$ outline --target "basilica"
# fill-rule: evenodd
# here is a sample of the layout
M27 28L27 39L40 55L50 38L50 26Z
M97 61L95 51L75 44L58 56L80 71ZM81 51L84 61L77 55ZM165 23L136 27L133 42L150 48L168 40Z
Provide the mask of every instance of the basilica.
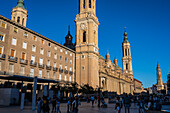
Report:
M11 81L10 85L18 84L22 81L27 81L23 84L28 87L28 83L31 84L31 79L36 76L38 77L38 85L44 85L43 80L53 83L60 82L76 82L80 86L88 84L94 88L101 88L102 91L117 92L117 94L130 93L140 93L142 90L142 82L134 78L132 66L131 48L127 32L125 27L124 38L122 44L122 62L123 66L122 68L118 65L118 61L115 55L114 63L111 61L109 51L106 52L105 58L99 54L98 37L98 30L99 22L96 13L96 0L79 0L79 14L77 14L75 19L76 29L76 41L74 44L72 41L73 37L71 36L70 29L65 39L65 43L62 45L38 33L37 33L26 27L27 23L28 12L25 8L24 0L18 0L17 6L13 8L12 12L11 19L9 19L1 15L0 16L0 79L2 79L1 84L7 84L7 80L9 86L9 80Z

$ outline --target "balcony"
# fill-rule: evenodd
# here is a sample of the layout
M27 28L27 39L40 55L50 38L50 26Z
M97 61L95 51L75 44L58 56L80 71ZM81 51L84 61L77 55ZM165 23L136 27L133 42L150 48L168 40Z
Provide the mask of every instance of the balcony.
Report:
M64 72L66 74L68 74L68 70L65 69Z
M44 64L39 63L38 67L44 69Z
M9 61L17 63L18 58L17 57L9 56L8 55L8 59Z
M46 69L49 70L51 70L51 66L47 65L46 64Z
M63 69L59 68L59 72L62 73L63 73Z
M28 64L28 60L20 59L20 64L24 64L27 65Z
M37 62L31 61L30 62L30 66L36 67L37 66Z
M71 71L68 72L70 73L68 74L73 75L73 72Z
M0 58L1 60L5 60L6 56L5 54L0 54Z
M54 67L53 66L53 71L58 71L58 68Z

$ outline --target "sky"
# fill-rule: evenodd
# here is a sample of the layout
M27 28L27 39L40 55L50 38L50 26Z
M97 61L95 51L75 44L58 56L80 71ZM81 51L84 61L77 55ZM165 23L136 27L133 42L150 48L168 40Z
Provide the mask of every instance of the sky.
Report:
M111 60L113 61L116 53L118 61L119 66L122 67L122 45L123 39L124 27L127 27L128 38L131 44L132 61L133 67L134 78L135 78L143 82L143 87L150 87L156 83L156 71L157 61L159 62L161 69L162 74L163 82L167 82L167 74L170 69L170 19L170 0L97 0L97 16L100 22L99 29L99 52L104 58L108 49L111 56ZM32 30L45 36L63 45L68 29L68 25L72 26L71 27L71 33L73 37L73 42L75 42L76 27L74 22L75 18L78 13L78 0L25 0L25 6L28 11L28 16L27 27ZM1 4L0 11L0 15L4 16L10 19L11 15L12 8L16 6L18 0L1 0Z

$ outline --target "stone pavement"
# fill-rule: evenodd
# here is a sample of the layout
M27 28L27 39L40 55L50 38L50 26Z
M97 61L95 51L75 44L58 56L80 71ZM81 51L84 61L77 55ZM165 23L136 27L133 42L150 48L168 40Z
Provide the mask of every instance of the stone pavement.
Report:
M106 108L98 108L96 103L93 108L92 106L91 108L91 103L82 102L81 105L80 107L79 105L79 113L116 113L116 110L113 108L115 108L115 104L108 104L108 107ZM12 106L8 107L0 107L0 113L36 113L36 111L32 111L31 108L31 106L25 106L23 111L21 111L19 106ZM67 107L66 103L62 104L61 103L60 109L62 113L66 113ZM133 103L131 107L131 112L129 113L138 113L138 109L136 105L135 107ZM125 113L124 110L124 108L123 108L121 113Z

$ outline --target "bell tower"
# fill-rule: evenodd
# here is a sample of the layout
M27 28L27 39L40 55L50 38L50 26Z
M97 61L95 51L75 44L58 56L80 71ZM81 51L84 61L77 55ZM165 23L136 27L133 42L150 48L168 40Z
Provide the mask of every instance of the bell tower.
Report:
M99 71L98 64L98 57L99 55L98 50L99 52L98 43L98 30L99 22L97 17L96 16L96 0L79 0L79 15L78 13L75 20L76 26L76 68L76 81L79 85L88 84L93 87L95 88L99 86L99 76L98 69Z
M160 91L158 90L163 90L164 88L162 77L161 73L161 69L159 65L159 63L157 63L157 69L156 67L157 73L157 90Z
M28 12L25 8L24 4L24 0L18 0L17 6L13 8L12 12L11 19L12 20L20 24L21 25L25 26L26 27L27 18L28 16Z
M131 53L131 49L130 42L128 40L127 35L126 28L125 26L124 39L124 40L122 44L123 54L123 59L122 57L123 65L123 73L129 74L132 79L133 77L132 62Z

